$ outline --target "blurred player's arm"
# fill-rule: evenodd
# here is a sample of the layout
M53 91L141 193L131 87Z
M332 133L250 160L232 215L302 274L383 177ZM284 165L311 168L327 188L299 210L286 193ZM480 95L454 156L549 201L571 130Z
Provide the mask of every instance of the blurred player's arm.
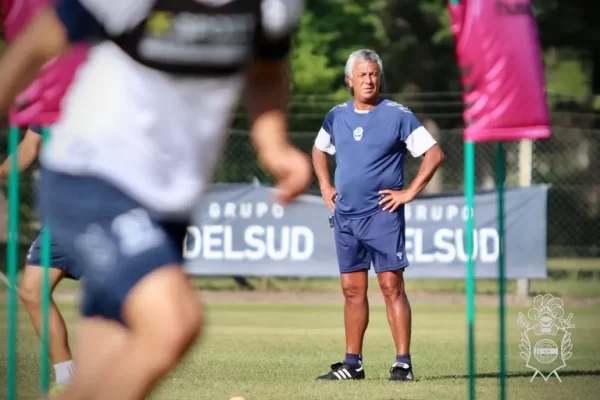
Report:
M31 130L28 130L25 135L22 141L19 143L17 151L17 160L19 173L25 170L38 158L40 152L42 139L41 135ZM11 167L11 158L9 155L0 166L0 181L4 181L8 179Z
M255 48L254 59L249 68L246 82L245 99L245 104L251 123L251 139L257 152L265 154L271 149L282 150L289 146L287 118L287 108L289 92L288 67L287 59L291 49L292 37L297 27L304 8L304 0L290 0L277 5L285 8L272 13L270 7L274 6L263 0L262 7L261 22L255 37L254 48ZM282 25L282 17L285 22Z
M246 108L251 122L250 129L250 135L254 146L258 153L263 153L275 148L280 150L289 145L287 117L286 115L288 98L287 64L282 60L268 61L256 60L251 64L248 74L245 96Z
M52 7L47 7L42 10L23 30L12 43L8 45L0 58L0 105L2 113L6 113L12 104L16 95L26 87L35 77L46 62L54 57L63 53L68 47L68 41L65 28Z
M303 8L303 1L285 1L286 11L291 18L286 21L290 24L283 29L277 20L275 31L267 32L272 23L265 24L266 18L273 17L272 14L262 12L263 23L255 39L255 56L248 70L245 92L245 104L250 120L250 136L261 165L277 179L278 185L277 201L287 204L308 187L311 178L310 163L307 156L291 144L288 136L287 107L289 94L288 65L287 59L290 51L292 36Z
M246 108L250 118L250 136L257 153L258 160L263 168L275 177L278 183L277 187L278 191L276 200L282 204L287 204L306 189L310 183L310 163L307 156L289 142L287 119L286 115L288 94L287 65L284 61L277 61L254 61L249 71L245 95L246 102Z

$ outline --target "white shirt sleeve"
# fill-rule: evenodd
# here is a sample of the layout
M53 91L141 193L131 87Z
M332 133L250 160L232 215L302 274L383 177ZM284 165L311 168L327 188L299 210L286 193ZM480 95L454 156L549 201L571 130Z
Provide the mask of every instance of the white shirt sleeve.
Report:
M321 128L315 140L314 144L316 148L331 155L334 155L336 151L334 144L331 141L331 137L329 133L325 129Z
M82 6L86 8L90 14L94 16L110 35L118 35L133 28L146 18L154 5L156 0L79 0Z
M419 157L423 155L423 154L437 143L436 141L424 126L420 126L411 133L405 141L408 150L414 158Z

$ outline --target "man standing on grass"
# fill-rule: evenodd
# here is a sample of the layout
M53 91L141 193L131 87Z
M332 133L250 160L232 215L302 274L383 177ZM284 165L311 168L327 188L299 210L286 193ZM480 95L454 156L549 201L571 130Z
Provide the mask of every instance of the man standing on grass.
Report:
M363 339L368 324L369 310L367 295L368 271L372 263L385 301L388 319L396 347L396 358L390 370L390 381L410 381L414 379L409 348L411 335L411 310L405 291L403 271L409 264L405 250L405 227L404 204L409 203L424 189L444 159L444 154L432 136L408 108L380 96L383 69L380 57L371 50L363 49L350 54L345 69L346 80L354 99L336 106L327 115L315 141L312 153L313 163L323 198L334 214L334 233L343 294L345 298L344 315L346 338L346 354L343 362L332 364L330 372L316 379L325 380L364 379L362 352ZM421 165L412 183L406 188L402 169L407 151L414 157L422 157ZM327 163L327 154L336 156L335 183L331 183Z

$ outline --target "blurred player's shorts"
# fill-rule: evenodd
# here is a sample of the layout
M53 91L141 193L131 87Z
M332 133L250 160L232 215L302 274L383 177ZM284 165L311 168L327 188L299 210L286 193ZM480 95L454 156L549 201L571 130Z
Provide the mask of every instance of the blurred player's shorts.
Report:
M183 244L189 223L180 221L175 222L159 220L137 202L117 188L96 177L66 175L43 168L39 185L40 210L44 219L51 229L52 236L76 261L83 274L83 292L82 311L84 316L99 316L121 322L121 313L125 298L133 287L148 274L163 266L183 264Z

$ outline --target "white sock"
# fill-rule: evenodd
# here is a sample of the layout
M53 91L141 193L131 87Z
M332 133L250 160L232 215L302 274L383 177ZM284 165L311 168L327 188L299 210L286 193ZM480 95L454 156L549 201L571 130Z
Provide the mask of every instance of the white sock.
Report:
M54 367L56 383L61 384L65 384L69 383L74 373L74 369L72 360L71 360L60 363L56 364L55 363Z

